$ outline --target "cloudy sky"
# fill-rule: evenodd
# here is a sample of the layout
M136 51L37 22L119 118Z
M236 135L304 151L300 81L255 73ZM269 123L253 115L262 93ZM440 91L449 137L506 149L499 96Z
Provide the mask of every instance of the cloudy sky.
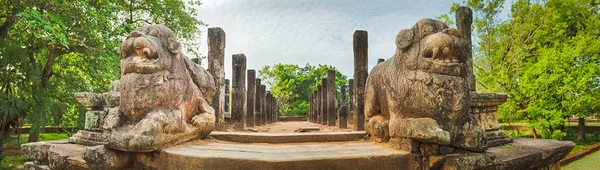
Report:
M462 0L423 0L417 1L409 0L309 0L202 0L203 4L198 9L198 18L210 26L203 28L201 52L207 55L206 36L208 27L221 27L226 33L225 64L226 77L231 78L231 58L233 54L244 53L247 58L247 68L257 70L266 65L272 65L278 63L290 63L302 66L308 63L312 65L325 64L334 66L351 79L353 72L353 62L352 35L355 30L368 30L369 46L369 69L373 67L378 58L389 59L395 52L394 38L401 29L412 27L420 18L432 18L448 12L453 1L461 4Z

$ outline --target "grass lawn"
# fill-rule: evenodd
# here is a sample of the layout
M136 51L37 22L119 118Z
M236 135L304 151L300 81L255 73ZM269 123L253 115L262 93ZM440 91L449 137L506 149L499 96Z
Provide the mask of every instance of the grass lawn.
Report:
M567 166L562 166L561 169L566 170L585 170L600 169L600 159L600 151L596 151L596 152L586 156L578 160L566 165Z
M20 150L20 144L26 143L29 136L28 134L21 134L19 139L17 139L17 135L11 135L11 138L5 142L3 147L4 151L3 154L4 158L0 166L0 170L9 169L22 169L22 165L27 161L27 159ZM68 138L68 135L64 133L46 133L40 135L40 141L46 141L64 139Z
M600 122L585 122L585 125L588 126L600 126ZM528 126L528 123L510 123L510 125L515 126ZM578 126L578 123L576 122L565 122L565 126ZM507 123L500 123L501 126L509 126L509 124Z
M584 148L591 145L598 143L600 143L600 136L596 136L593 134L586 134L586 140L582 142L578 142L576 139L576 136L568 136L568 140L569 140L573 141L576 145L572 150L570 153L570 154L575 153L580 151Z

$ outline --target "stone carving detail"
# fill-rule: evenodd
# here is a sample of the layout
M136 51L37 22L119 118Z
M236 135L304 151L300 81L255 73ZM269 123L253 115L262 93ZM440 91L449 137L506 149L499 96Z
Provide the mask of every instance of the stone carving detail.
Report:
M477 123L476 119L470 112L470 95L466 77L466 68L465 64L468 45L455 28L450 28L442 22L430 19L421 19L412 28L400 30L396 38L397 51L395 55L388 60L375 66L368 77L365 93L365 102L366 130L378 142L388 141L402 142L396 146L407 146L399 148L406 150L414 151L418 145L414 145L415 142L443 145L473 151L486 151L486 144L484 131Z
M182 47L171 30L163 25L149 25L137 29L130 34L120 47L121 61L121 79L119 83L120 99L120 105L110 110L105 119L103 127L107 147L122 151L145 152L155 151L168 146L207 135L212 131L215 121L214 109L208 104L215 93L215 86L213 78L201 67L180 52Z

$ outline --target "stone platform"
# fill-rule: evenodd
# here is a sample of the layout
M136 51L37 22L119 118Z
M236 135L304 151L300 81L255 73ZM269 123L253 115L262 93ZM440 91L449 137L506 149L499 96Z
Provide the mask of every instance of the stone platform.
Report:
M364 131L352 131L350 132L339 132L317 133L259 133L237 132L212 132L210 136L214 138L219 140L235 142L244 143L292 143L315 142L329 142L350 141L354 141L363 139L367 133Z
M416 169L556 169L560 168L559 160L565 157L574 146L573 142L539 139L515 139L512 143L490 148L485 152L479 153L460 151L455 153L442 155L436 154L423 156L421 152L411 153L389 147L385 144L373 142L364 138L365 131L335 131L333 132L280 133L242 132L213 132L210 139L192 141L154 153L131 153L140 160L126 162L130 168L136 169ZM107 167L91 166L82 158L86 149L99 149L106 154L98 159L119 162L119 152L105 150L100 146L88 146L68 143L65 139L57 141L30 143L22 145L22 149L32 161L25 164L26 169L105 169ZM269 126L278 131L287 125L281 124ZM288 124L293 127L306 124L297 122Z

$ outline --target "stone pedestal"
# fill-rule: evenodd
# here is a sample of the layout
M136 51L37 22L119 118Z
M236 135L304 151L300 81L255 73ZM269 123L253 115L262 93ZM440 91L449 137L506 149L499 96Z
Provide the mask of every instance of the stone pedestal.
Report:
M85 115L85 122L83 130L79 130L76 134L69 138L68 142L84 145L94 145L103 144L102 129L104 119L107 114L110 107L105 107L106 104L105 99L106 97L108 102L111 106L119 102L113 98L114 96L118 97L118 92L112 92L111 96L109 93L101 94L92 93L86 92L79 92L74 94L76 99L85 106L87 111Z
M477 119L478 125L485 130L488 148L489 147L497 146L512 142L512 139L508 138L506 134L501 130L498 121L498 106L502 104L507 100L508 96L507 94L495 93L483 93L471 92L471 113L475 115Z

